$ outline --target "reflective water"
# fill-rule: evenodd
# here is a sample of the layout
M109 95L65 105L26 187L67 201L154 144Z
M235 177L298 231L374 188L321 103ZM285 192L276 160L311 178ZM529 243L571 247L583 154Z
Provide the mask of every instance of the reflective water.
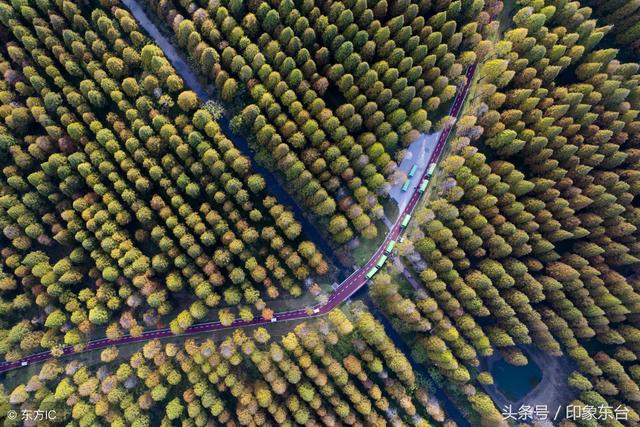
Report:
M494 379L494 382L498 390L508 399L512 401L518 401L530 392L542 379L542 373L537 364L530 360L528 364L524 366L515 366L507 363L503 358L494 362L491 367L491 373Z

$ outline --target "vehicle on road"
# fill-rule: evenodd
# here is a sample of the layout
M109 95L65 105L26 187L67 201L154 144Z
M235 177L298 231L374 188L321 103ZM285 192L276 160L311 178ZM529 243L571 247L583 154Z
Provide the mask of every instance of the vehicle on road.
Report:
M390 254L393 250L395 246L396 242L395 240L391 240L387 246L385 250L385 253Z
M422 194L426 189L429 183L429 178L425 178L421 183L419 187L419 193Z
M347 305L351 304L350 296L368 282L380 269L374 265L364 275L364 267L360 268L354 264L353 268L354 273L349 276L350 280L345 280L331 287L337 291L343 288L350 292L343 292L319 307L317 313L323 310L329 311L343 302ZM273 317L269 319L263 317L250 322L242 321L238 319L231 325L223 325L219 322L210 322L190 328L184 334L185 336L205 332L228 329L232 327L242 327L248 325L257 325L302 319L309 316L309 312L304 310L275 313L281 318ZM432 176L437 165L436 160L443 150L440 144L445 142L451 131L451 127L447 127L440 136L437 146L431 154L430 161L425 176L419 185L414 186L415 190L413 196L419 196L420 189ZM0 362L0 373L5 372L34 363L40 363L55 358L51 351L46 351L35 356L12 362ZM132 342L132 337L126 336L113 340L94 340L87 345L82 352L104 348L111 345L120 345ZM175 335L168 330L162 329L150 334L145 334L142 338L153 339L153 337L169 337ZM408 226L411 219L411 213L406 213L402 219L400 226L400 231ZM456 97L463 99L467 95L470 79ZM387 244L385 254L390 255L397 241L392 240ZM81 352L76 352L72 346L66 346L64 350L64 355L68 355ZM457 116L461 102L457 102L458 107L451 109L450 115ZM416 200L412 196L412 205L404 212L411 212L415 207ZM476 67L475 63L466 73L473 76ZM403 183L407 191L410 184L410 178ZM405 240L405 236L399 235L397 243L401 243ZM135 342L144 340L135 338ZM391 231L396 231L395 226Z
M429 178L431 178L436 167L437 163L435 162L434 162L430 164L427 170L426 176Z
M382 267L385 263L387 261L388 257L387 255L382 255L382 256L378 261L376 265L377 269L382 268Z
M406 179L406 180L403 185L401 189L402 192L406 192L408 188L410 183L410 179Z
M315 314L319 313L320 309L318 308L314 308L313 311L314 315Z
M408 174L409 179L410 178L414 176L418 168L416 164L414 164L411 168Z

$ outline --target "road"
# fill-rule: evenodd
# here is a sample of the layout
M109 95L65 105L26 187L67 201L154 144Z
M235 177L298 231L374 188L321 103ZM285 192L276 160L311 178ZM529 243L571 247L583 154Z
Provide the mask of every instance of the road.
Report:
M384 253L389 241L398 239L403 230L401 223L405 216L413 212L421 196L418 186L426 176L427 167L422 175L414 177L413 193L407 205L392 225L385 239L372 256L361 268L355 271L338 286L328 299L326 303L307 308L275 313L271 320L260 317L250 321L238 319L229 325L223 325L218 321L214 321L197 324L187 328L181 336L193 335L207 332L251 326L266 325L275 322L297 320L324 315L348 299L359 289L367 283L366 273L373 268ZM126 335L114 340L104 338L88 342L81 352L101 349L111 346L115 346L175 336L169 328L164 328L145 332L137 337ZM41 362L54 358L51 351L45 351L11 362L0 362L0 373L9 371L29 364ZM469 90L472 78L475 73L477 64L473 64L467 69L465 85L457 94L450 111L449 115L457 118ZM429 164L437 162L445 146L452 129L452 124L443 129L435 147L429 159ZM71 345L63 349L63 355L71 355L76 353Z

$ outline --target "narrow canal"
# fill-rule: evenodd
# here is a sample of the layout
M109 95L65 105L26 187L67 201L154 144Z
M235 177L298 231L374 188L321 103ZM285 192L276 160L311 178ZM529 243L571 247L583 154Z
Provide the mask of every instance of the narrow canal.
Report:
M184 80L186 85L198 95L204 102L212 98L181 54L173 45L160 31L147 15L142 6L136 0L122 0L123 4L127 7L147 33L163 51L177 72ZM278 198L280 202L290 207L301 224L308 238L312 240L335 265L339 265L332 248L316 227L305 216L301 208L282 186L277 178L268 170L253 162L253 168L265 178L270 192ZM385 317L369 302L370 308L378 320L382 322L387 333L398 347L403 351L410 361L415 371L428 377L426 369L411 359L409 349L400 336L391 326ZM469 423L455 405L442 390L436 388L435 394L443 408L448 418L456 422L458 426L470 427ZM247 142L242 136L236 135L231 131L228 118L224 117L218 121L224 133L231 139L241 152L253 159L253 154Z
M430 378L425 366L418 363L411 357L411 351L409 347L399 334L393 327L386 317L371 300L367 294L367 287L362 287L352 298L358 298L363 302L378 321L383 324L386 334L391 338L398 349L400 349L407 358L412 366L414 372L419 374L426 378ZM446 419L454 420L458 427L470 427L472 426L455 404L442 389L433 384L435 390L434 394L445 413Z
M222 117L218 122L223 132L236 146L242 153L252 159L252 168L263 176L266 182L268 191L277 198L279 202L291 209L304 231L307 238L311 240L336 267L341 267L332 247L315 225L308 220L302 209L283 187L277 177L270 171L256 163L254 159L254 154L251 150L245 138L232 132L228 117ZM162 50L177 72L183 79L187 87L198 95L200 99L206 102L212 98L181 53L159 29L146 13L142 5L134 0L121 0L135 18L139 24Z

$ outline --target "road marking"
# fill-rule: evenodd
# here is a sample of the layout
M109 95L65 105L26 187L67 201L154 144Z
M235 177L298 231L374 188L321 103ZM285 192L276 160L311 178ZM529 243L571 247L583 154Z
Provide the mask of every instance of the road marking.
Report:
M339 294L347 292L352 284L358 284L349 296L366 284L368 280L363 280L365 268L369 268L377 262L380 252L385 246L380 246L369 261L361 268L351 273L338 287L333 295L329 297L327 302L324 306L320 306L320 310L324 313L324 308L329 307ZM133 337L129 335L113 340L106 338L86 343L86 349L100 348L104 343L112 341L113 345L117 345L129 342L141 341L141 338L164 336L170 336L169 328L145 332L139 337ZM266 319L258 319L248 322L238 319L228 326L224 326L220 322L212 321L189 327L183 335L196 333L203 329L216 330L226 329L232 326L241 324L258 325L269 323ZM471 81L477 67L476 62L467 69L465 74L468 78L465 84L457 94L449 114L457 117L460 110L461 104L466 97L471 84ZM16 368L24 361L46 360L52 358L51 351L44 351L18 360L14 362L0 362L0 373ZM430 164L439 157L453 128L453 124L447 126L441 133L435 148L431 155L427 164ZM421 194L414 190L412 197L400 216L392 226L389 234L399 231L400 219L407 213L412 212ZM273 313L276 318L300 318L310 317L305 310L292 310L282 313ZM63 348L63 354L76 353L72 347ZM426 175L426 168L421 177L423 180ZM390 240L390 236L388 235L383 244Z

